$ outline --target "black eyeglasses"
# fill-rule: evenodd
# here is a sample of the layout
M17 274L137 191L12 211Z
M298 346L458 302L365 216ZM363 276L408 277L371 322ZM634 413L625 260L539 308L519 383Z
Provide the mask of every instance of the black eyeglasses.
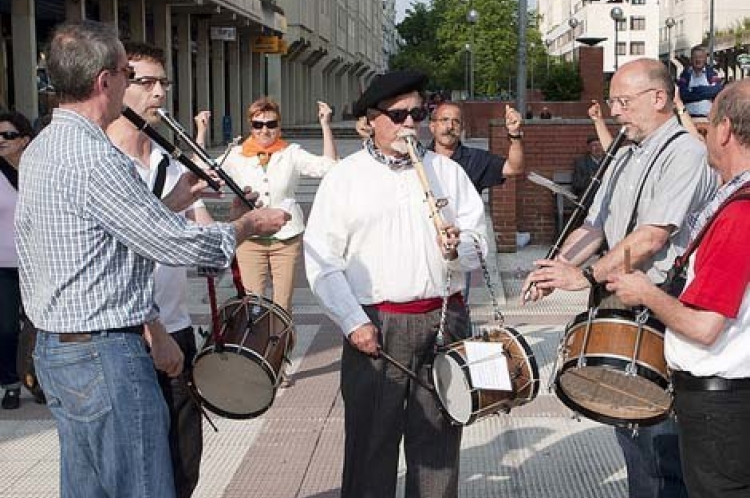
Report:
M6 140L14 140L21 137L22 135L20 132L16 131L2 131L4 132L0 132L0 137L1 137Z
M270 130L275 129L279 126L278 120L262 121L257 120L253 120L251 123L252 128L256 130L260 130L266 127Z
M129 83L141 86L147 91L151 91L157 83L161 84L162 88L166 91L170 90L172 83L168 78L160 78L148 76L141 76L143 77L131 78Z
M402 124L407 118L410 115L415 122L419 122L425 119L428 114L428 110L423 107L415 107L409 110L405 109L396 109L390 110L378 108L376 107L375 109L389 117L390 120L395 124Z

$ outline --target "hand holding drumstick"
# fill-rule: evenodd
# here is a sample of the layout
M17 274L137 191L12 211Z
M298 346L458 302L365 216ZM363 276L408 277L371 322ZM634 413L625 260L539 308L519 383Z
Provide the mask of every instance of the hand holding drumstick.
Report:
M625 245L624 250L623 273L615 274L609 276L606 286L607 290L615 293L622 303L628 306L635 306L642 305L644 296L654 285L650 280L647 275L640 271L632 271L630 249Z

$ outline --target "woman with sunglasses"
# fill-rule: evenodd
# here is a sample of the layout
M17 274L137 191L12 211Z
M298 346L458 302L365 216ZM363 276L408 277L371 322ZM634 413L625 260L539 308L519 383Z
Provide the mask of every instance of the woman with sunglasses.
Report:
M6 391L0 404L3 409L17 409L20 405L20 382L17 371L17 355L20 330L21 302L18 272L18 261L14 238L6 235L0 239L0 386ZM18 170L21 154L33 137L33 129L28 119L18 112L2 112L0 116L0 180L0 233L9 234L14 233L14 216L17 199L18 179Z
M281 115L279 105L265 96L250 104L247 115L251 125L251 135L245 142L230 151L223 168L241 188L249 186L260 193L259 199L264 207L282 207L293 216L282 229L271 237L251 237L237 248L237 257L244 286L251 293L263 295L270 275L273 286L273 301L290 313L294 281L295 268L301 252L302 234L304 230L303 213L294 199L300 176L322 177L337 163L337 153L330 125L332 111L327 104L318 101L318 116L323 134L323 156L317 156L302 149L298 144L288 143L281 138Z

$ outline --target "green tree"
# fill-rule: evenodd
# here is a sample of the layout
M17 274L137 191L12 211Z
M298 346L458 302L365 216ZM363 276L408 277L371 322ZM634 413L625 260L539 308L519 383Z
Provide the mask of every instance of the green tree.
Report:
M579 100L583 89L583 84L577 66L570 62L555 63L550 67L549 74L542 82L541 88L546 100L553 101L575 101Z
M429 4L416 3L406 14L406 18L396 27L406 43L402 51L391 60L391 68L418 68L431 74L431 87L446 89L464 89L467 66L467 44L471 45L474 61L475 95L497 95L501 86L504 88L510 74L515 72L517 45L517 0L434 0ZM530 25L527 31L530 64L539 57L538 52L544 50L535 20L530 14ZM472 26L467 20L467 14L472 7L478 14L478 21Z

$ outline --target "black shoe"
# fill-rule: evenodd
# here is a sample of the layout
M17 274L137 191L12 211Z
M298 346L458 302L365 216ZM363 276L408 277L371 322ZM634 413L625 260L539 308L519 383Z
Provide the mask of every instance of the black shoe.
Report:
M13 389L9 389L5 391L5 394L2 400L1 405L3 409L18 409L20 406L20 388Z

